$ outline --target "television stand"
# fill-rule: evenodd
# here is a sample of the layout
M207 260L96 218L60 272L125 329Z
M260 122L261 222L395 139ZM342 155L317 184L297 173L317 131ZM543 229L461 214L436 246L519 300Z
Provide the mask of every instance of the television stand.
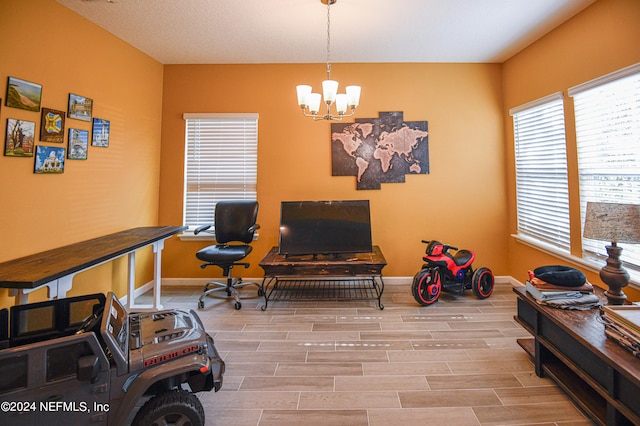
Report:
M285 256L278 253L278 247L273 247L264 257L259 264L265 272L262 285L265 302L261 309L266 310L269 301L294 301L345 300L377 300L378 309L384 309L381 300L384 289L384 283L382 279L382 270L386 265L386 261L379 247L373 245L373 251L368 253L357 253L346 256L320 256L316 255L296 256Z

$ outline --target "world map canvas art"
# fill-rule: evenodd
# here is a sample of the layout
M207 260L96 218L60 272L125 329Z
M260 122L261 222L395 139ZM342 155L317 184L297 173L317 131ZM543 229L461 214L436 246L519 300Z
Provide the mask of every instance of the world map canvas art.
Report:
M332 160L332 176L355 176L357 190L380 189L381 183L404 182L407 174L429 174L428 121L404 122L403 112L381 112L377 118L356 119L354 123L331 123Z

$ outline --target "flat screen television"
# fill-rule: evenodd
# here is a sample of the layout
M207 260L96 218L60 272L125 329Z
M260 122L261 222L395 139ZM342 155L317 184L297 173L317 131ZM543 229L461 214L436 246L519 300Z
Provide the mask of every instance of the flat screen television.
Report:
M335 255L366 252L372 252L371 226L369 200L341 200L339 201L286 201L281 203L280 229L279 240L279 254L287 256L306 255Z

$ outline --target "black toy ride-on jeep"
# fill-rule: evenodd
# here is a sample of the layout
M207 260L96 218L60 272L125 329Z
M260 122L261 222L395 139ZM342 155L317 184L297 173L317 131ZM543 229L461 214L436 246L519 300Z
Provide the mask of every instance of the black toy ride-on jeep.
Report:
M0 425L78 425L91 424L120 426L131 423L135 425L174 424L204 425L204 410L195 392L219 390L222 384L225 365L195 311L167 310L151 312L128 313L112 292L105 297L102 293L15 306L0 311Z

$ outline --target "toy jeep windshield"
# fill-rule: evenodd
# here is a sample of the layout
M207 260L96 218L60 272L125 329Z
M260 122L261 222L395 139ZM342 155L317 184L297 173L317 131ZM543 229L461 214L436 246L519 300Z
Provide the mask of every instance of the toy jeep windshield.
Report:
M169 424L204 425L204 409L194 393L221 389L225 365L197 315L193 311L169 310L129 314L112 292L105 297L102 293L15 306L0 311L0 425L67 424L136 425Z

